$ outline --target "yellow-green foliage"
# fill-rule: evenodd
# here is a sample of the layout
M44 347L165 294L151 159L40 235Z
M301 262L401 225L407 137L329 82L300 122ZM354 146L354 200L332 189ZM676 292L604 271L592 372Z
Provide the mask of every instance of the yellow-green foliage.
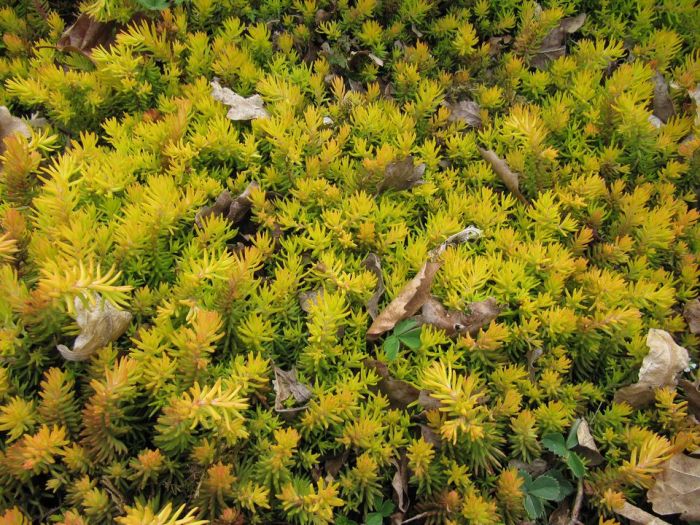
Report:
M626 498L639 503L660 463L674 451L700 444L682 393L658 391L656 405L639 411L611 401L619 386L635 381L649 328L667 329L696 361L699 342L680 314L684 304L698 296L700 117L689 92L700 82L700 21L693 0L545 1L340 0L188 1L132 19L140 3L134 0L86 0L79 8L97 19L125 22L110 48L93 48L90 58L54 46L75 16L65 2L10 0L0 6L0 103L20 117L38 112L48 125L5 138L0 183L0 523L168 524L289 522L311 524L360 522L392 497L392 480L400 464L406 472L411 503L405 519L420 514L430 523L516 523L525 518L523 479L509 460L528 462L547 454L540 441L545 434L566 433L577 418L586 417L606 461L587 470L586 517L596 522ZM365 306L378 280L362 262L370 251L379 254L386 291L379 307L386 306L446 238L472 224L483 230L482 238L446 249L431 292L448 308L466 310L471 302L493 296L504 309L497 319L477 333L451 338L433 327L422 328L420 349L402 348L387 368L392 377L429 391L442 408L425 412L419 404L396 408L377 387L380 374L362 364L366 358L388 361L382 345L365 342L370 317ZM78 332L74 300L97 296L134 314L127 333L82 362L64 361L55 346L71 345ZM236 196L253 180L251 220L235 225L216 215L195 226L195 214L227 188ZM587 12L584 28L568 40L568 53L538 70L530 66L542 40L563 17ZM241 123L226 119L227 108L210 96L213 77L243 96L260 93L270 117ZM297 412L275 411L274 368L295 369L312 393L307 407ZM425 183L408 190L376 192L387 165L408 155L426 166ZM658 128L650 123L656 71L669 80L677 114ZM518 174L527 206L513 195L479 154L479 148L494 150ZM450 118L449 102L467 98L480 104L483 128L476 130ZM323 290L302 310L299 294ZM543 355L528 369L528 357L541 350Z

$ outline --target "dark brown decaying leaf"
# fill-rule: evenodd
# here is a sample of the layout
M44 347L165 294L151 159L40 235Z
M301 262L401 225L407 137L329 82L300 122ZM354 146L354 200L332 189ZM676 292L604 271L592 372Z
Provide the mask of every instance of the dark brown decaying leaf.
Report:
M442 445L442 440L438 433L437 433L429 426L424 424L420 424L421 438L428 443L432 444L436 448L440 448Z
M391 407L395 409L404 409L409 405L419 399L420 392L416 387L405 381L392 378L388 371L386 364L376 360L366 359L363 364L368 368L374 369L381 378L377 385L379 389L389 400Z
M479 148L479 152L484 160L489 163L496 174L501 180L509 191L524 204L528 204L528 202L519 190L519 175L511 170L507 163L492 151Z
M377 279L377 285L374 293L371 298L367 301L366 306L368 312L373 320L377 318L379 302L385 291L385 287L381 267L381 262L378 256L374 253L370 253L363 262L363 265L375 275Z
M700 389L698 385L698 380L694 383L684 379L679 380L679 385L684 391L688 404L689 412L700 421Z
M396 471L392 479L392 485L396 506L401 513L405 513L408 509L409 504L408 483L408 462L405 452L402 451L399 461L392 459L391 463L396 467Z
M337 478L339 473L341 469L345 464L349 456L349 451L345 450L342 454L328 458L325 462L325 472L333 478Z
M564 499L550 515L548 519L548 525L569 525L570 520L571 506L569 499Z
M64 345L58 345L57 348L66 361L85 361L96 351L119 338L126 330L132 318L131 313L118 309L109 302L104 300L101 296L97 296L93 304L86 304L77 296L74 301L74 306L76 314L76 321L81 331L73 344L72 350Z
M576 16L562 19L558 25L547 34L539 48L530 61L531 65L539 69L544 68L548 62L565 55L566 51L565 40L567 36L579 30L585 22L586 16L584 12Z
M549 468L549 464L544 460L540 459L536 459L531 462L527 463L519 460L511 460L507 463L509 468L515 468L519 470L523 470L531 475L531 476L536 477L546 472Z
M430 396L430 391L426 390L420 390L418 398L418 403L426 410L430 410L439 409L442 405L440 401Z
M581 419L577 429L577 438L578 444L575 448L578 453L587 459L589 465L594 466L601 464L604 459L600 453L593 437L590 431L589 425L585 419Z
M406 284L394 299L377 317L367 331L367 340L374 340L382 334L390 330L399 322L415 314L423 305L430 295L430 290L434 277L441 265L439 262L427 261L421 268L414 278Z
M670 525L669 523L627 502L620 508L615 510L616 513L628 519L632 523L647 525Z
M656 477L654 486L647 492L647 498L655 512L662 515L679 514L681 519L687 521L693 521L700 520L700 460L683 454L677 454L667 461L661 464L662 471Z
M107 48L114 42L115 37L115 33L117 26L115 22L102 22L95 20L88 15L83 13L76 20L73 25L66 29L56 44L56 48L60 51L70 51L80 53L89 58L93 49L99 46Z
M653 112L653 115L665 123L671 117L675 114L675 109L669 93L669 87L667 82L663 76L657 71L654 76Z
M224 217L233 224L239 223L251 209L252 203L249 198L253 190L259 189L259 183L252 181L241 194L234 198L228 190L224 190L217 198L214 204L203 208L199 210L195 217L195 224L201 228L203 224L203 220L214 214Z
M27 138L31 138L31 132L29 126L21 119L12 115L6 106L0 106L0 155L4 154L5 148L4 139L16 133L21 134Z
M688 324L689 329L692 334L700 334L700 299L695 299L695 300L687 302L684 308L683 315L685 319Z
M402 190L409 189L424 182L422 178L425 172L426 166L425 162L415 166L413 156L408 156L400 160L396 160L387 165L384 172L384 177L377 187L377 193L391 189L396 190Z
M543 355L543 348L538 347L533 349L527 353L528 372L530 380L534 383L537 379L536 376L537 370L536 363L539 358Z
M298 381L295 367L288 371L283 370L277 367L274 367L275 380L273 380L273 387L276 395L275 400L275 411L280 412L296 412L304 410L306 407L305 403L312 397L312 393L308 387ZM304 404L302 406L288 408L283 403L292 396L297 404Z
M457 121L466 123L469 127L478 128L482 126L480 107L476 102L469 100L464 100L453 103L445 103L444 105L450 110L450 114L448 118L449 122L457 122Z
M672 337L668 332L658 329L650 329L647 338L647 345L650 351L644 359L639 372L639 379L637 383L619 389L615 394L614 398L615 402L626 402L637 409L654 401L656 389L668 386L675 387L677 383L677 375L689 366L689 355L686 349L676 344Z
M497 317L501 310L494 298L489 298L483 301L471 303L469 307L469 314L454 310L448 310L438 301L434 297L430 297L423 305L421 313L417 320L422 324L428 324L443 330L450 336L465 333L475 335L479 330Z

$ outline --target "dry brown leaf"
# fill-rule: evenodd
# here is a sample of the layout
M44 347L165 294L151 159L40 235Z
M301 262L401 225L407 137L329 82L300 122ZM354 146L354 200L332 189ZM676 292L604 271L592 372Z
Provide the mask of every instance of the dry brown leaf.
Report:
M595 466L601 464L604 459L600 453L591 432L588 424L586 420L582 418L577 428L577 438L578 444L575 448L578 453L587 459L590 466Z
M212 97L216 100L230 107L226 117L233 121L243 121L261 118L266 118L270 115L264 108L264 102L261 96L257 94L246 98L239 95L230 89L221 86L215 78L210 84L212 88Z
M680 514L680 518L686 521L693 521L700 520L700 460L683 454L678 454L660 465L662 471L656 477L654 486L647 492L647 498L655 512L662 515Z
M214 214L225 217L230 222L235 225L241 221L250 210L252 206L250 196L253 191L259 189L259 183L252 181L241 194L234 198L228 190L224 190L217 198L214 204L203 208L199 210L195 217L195 223L200 229L203 225L203 220Z
M479 147L479 151L483 159L489 163L496 174L501 180L509 191L524 204L528 204L528 202L519 190L519 175L511 170L507 163L499 157L491 150L486 150Z
M428 443L433 445L436 448L440 448L442 445L442 440L438 433L436 433L430 426L423 424L419 425L421 432L421 438Z
M616 513L630 520L631 523L635 523L643 525L670 525L669 523L627 502L620 508L615 510Z
M549 464L544 460L540 459L536 459L531 462L527 463L516 459L508 461L508 468L514 468L518 470L523 470L531 475L531 476L536 477L546 472L549 468Z
M441 401L430 396L430 391L426 390L420 390L418 398L418 403L426 410L431 410L438 409L442 406Z
M374 340L382 334L390 330L399 322L415 314L423 305L430 295L430 290L434 278L441 265L439 262L427 261L421 268L414 278L406 284L394 299L377 317L367 331L367 340Z
M409 503L408 484L408 462L404 451L402 453L399 461L393 460L390 462L395 466L396 471L392 479L392 484L396 505L399 512L404 513L408 510Z
M700 389L697 383L697 381L694 383L684 379L680 379L679 385L683 390L686 396L690 413L698 419L700 420Z
M700 334L700 299L695 299L695 300L687 302L684 308L683 315L685 319L688 324L689 329L692 334Z
M391 407L395 409L404 409L409 405L419 399L420 392L417 388L406 381L395 379L389 374L386 364L378 360L366 359L363 364L367 367L375 370L381 378L377 385L379 389L389 400Z
M469 314L454 310L448 310L438 301L434 297L430 297L423 305L421 313L417 320L423 324L428 324L445 331L447 335L452 336L464 333L475 335L480 329L488 324L497 317L501 310L494 298L489 298L484 301L470 303L469 308Z
M543 348L537 347L527 353L528 372L530 380L534 383L536 382L536 376L537 370L536 363L539 358L543 355Z
M483 234L482 230L474 226L468 226L468 227L455 234L450 236L440 245L435 249L430 252L431 259L434 259L445 251L447 247L467 242L481 237Z
M665 123L671 117L675 114L675 109L669 93L669 87L667 82L663 76L657 71L654 76L653 113L653 115Z
M400 160L395 160L385 167L383 180L377 185L377 193L391 189L396 190L402 190L409 189L424 182L422 178L425 172L426 166L425 162L415 166L413 156L408 156Z
M273 380L273 387L276 395L275 400L275 411L280 412L298 412L304 410L306 407L305 403L312 397L312 393L308 387L298 381L295 367L288 371L283 370L277 367L274 367L275 380ZM303 404L303 406L288 408L283 403L292 396L297 404Z
M689 366L689 356L686 349L676 344L672 337L668 332L658 329L650 329L647 338L647 344L649 352L643 361L639 373L639 379L637 383L619 389L615 394L614 398L615 402L626 402L637 409L654 401L656 389L668 386L675 387L677 383L677 375Z
M323 289L319 288L308 292L301 292L298 296L301 309L308 314L311 310L312 305L317 305L320 299L324 292Z
M569 499L565 499L564 501L560 502L556 509L551 513L548 519L548 525L569 525L571 518L570 519L571 509L571 504Z
M379 302L385 291L385 287L381 267L381 263L379 258L375 253L370 253L363 262L363 265L374 274L377 279L377 285L374 293L371 298L367 301L366 306L368 312L373 320L377 318Z
M349 451L345 450L342 454L328 458L325 462L325 469L326 473L334 479L337 478L339 473L341 469L345 464L349 456Z
M12 115L6 106L0 106L0 156L4 153L6 148L4 142L5 138L18 133L30 139L31 135L30 127L21 119Z
M557 27L550 31L541 44L535 55L530 61L531 65L539 69L544 68L548 62L565 55L566 51L565 40L567 36L579 30L585 22L586 16L584 12L574 17L565 18L561 20Z
M132 318L131 313L118 309L110 302L104 300L101 296L97 296L92 304L85 304L79 296L74 299L74 306L76 314L76 322L81 331L73 344L72 350L64 345L58 345L57 348L66 361L85 361L95 352L120 337L126 330Z
M443 104L449 109L450 113L448 120L451 122L465 122L469 127L480 128L482 125L480 106L476 102L469 100L463 100L451 104L447 103Z
M68 51L80 53L89 58L93 49L99 46L107 48L114 42L117 25L115 22L102 22L95 20L88 15L83 13L76 20L68 29L66 29L56 44L56 48L60 51Z

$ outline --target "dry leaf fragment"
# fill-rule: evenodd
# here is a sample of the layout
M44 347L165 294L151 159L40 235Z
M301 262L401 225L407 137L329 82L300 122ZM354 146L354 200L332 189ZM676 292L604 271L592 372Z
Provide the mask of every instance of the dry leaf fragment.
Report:
M495 154L493 151L480 148L478 149L483 159L489 163L494 171L505 185L507 189L513 193L522 203L527 205L528 202L519 190L519 175L511 170L506 162Z
M18 133L30 139L31 135L30 127L20 118L13 116L6 106L0 106L0 156L4 153L6 148L4 142L5 138Z
M471 303L469 306L469 314L454 310L448 310L438 301L434 297L430 297L423 305L421 315L417 318L423 324L429 324L445 331L447 335L452 336L463 333L467 333L474 335L484 326L489 323L497 317L501 310L494 298L489 298L483 301Z
M395 498L397 508L401 513L405 513L408 509L409 504L408 491L408 462L405 452L402 453L399 461L392 459L391 462L395 467L396 471L392 479L392 486Z
M87 304L79 297L74 298L74 306L76 314L76 321L81 331L73 344L72 350L64 345L58 345L57 348L66 361L83 361L88 359L94 352L120 337L126 330L132 318L131 313L118 309L110 302L98 295L95 299L93 304Z
M70 51L79 53L89 58L93 49L99 46L107 48L114 42L117 25L115 22L102 22L95 20L88 15L83 13L76 20L68 29L66 29L56 44L56 48L60 51Z
M689 365L689 355L686 349L676 344L672 337L668 332L658 329L650 329L647 338L647 345L650 349L642 364L639 373L639 379L637 383L621 388L615 393L614 400L618 402L626 402L637 408L644 406L652 402L655 396L655 390L668 386L676 387L677 383L676 376Z
M203 224L203 220L213 214L225 217L230 222L233 224L239 223L251 209L252 203L250 199L251 193L259 188L258 182L254 182L249 183L245 190L234 198L227 189L221 193L213 205L205 207L199 210L195 217L195 224L201 228Z
M230 89L221 86L215 78L210 84L212 87L212 97L216 100L230 107L226 117L233 121L243 121L261 118L266 118L270 115L264 108L264 102L261 96L257 94L246 98L239 95Z
M469 100L464 100L451 104L447 103L443 104L450 110L450 114L448 118L449 122L465 122L469 127L480 128L482 125L480 106L476 102Z
M409 405L419 399L420 392L417 388L406 381L395 379L389 374L386 364L380 361L370 359L366 359L363 364L368 368L374 369L381 378L377 385L379 389L389 400L391 407L395 409L404 409Z
M274 367L275 380L273 380L273 387L276 395L275 400L275 411L280 412L297 412L306 409L306 403L312 396L310 389L305 385L299 382L297 378L297 372L295 367L288 371L283 370L277 367ZM285 407L284 402L291 397L299 404L303 404L303 406L289 408Z
M431 251L430 254L431 258L435 258L444 252L447 247L450 246L464 243L481 237L484 233L478 228L471 225L457 233L450 236L440 245L436 249Z
M572 34L580 29L584 23L586 18L585 12L573 17L563 18L558 25L547 34L535 55L530 61L531 65L539 69L544 68L549 61L554 60L566 54L565 40L568 34Z
M302 292L298 294L300 306L304 312L309 313L311 309L312 305L317 305L320 299L324 292L321 288L316 289L308 292Z
M700 299L695 299L695 300L687 302L684 308L683 315L685 319L688 324L689 329L692 334L700 334Z
M508 468L515 468L518 470L523 470L531 475L531 476L536 477L546 472L549 468L549 464L544 460L540 459L536 459L531 462L527 463L516 459L508 461Z
M657 71L654 76L653 112L653 115L665 123L671 117L675 114L675 109L669 93L669 87L664 77Z
M536 376L537 370L536 363L539 358L543 355L543 348L537 347L527 353L528 372L530 380L534 383L536 382Z
M377 187L377 193L391 189L398 190L405 190L424 183L422 178L425 172L426 164L422 163L416 166L414 162L413 156L408 156L400 160L396 160L387 165L384 172L384 177Z
M695 383L694 383L684 379L679 380L679 385L683 390L686 396L691 414L700 420L700 390L697 379Z
M625 502L623 506L615 510L616 513L630 520L631 523L635 523L643 525L670 525L669 523L627 502Z
M700 520L700 460L683 454L678 454L660 465L663 470L656 478L654 486L647 492L647 498L655 512L662 515L680 514L680 518L686 521Z
M371 298L367 301L366 306L368 312L374 321L378 315L378 308L379 302L385 291L385 287L381 267L381 263L379 257L374 253L370 253L363 262L363 265L375 275L377 279L377 285L374 293Z
M430 396L430 391L426 390L420 390L418 398L418 403L426 410L431 410L438 409L442 406L441 401Z
M600 453L593 437L590 431L589 425L585 419L581 418L576 430L578 445L575 447L576 451L587 459L589 465L594 466L601 464L604 459Z

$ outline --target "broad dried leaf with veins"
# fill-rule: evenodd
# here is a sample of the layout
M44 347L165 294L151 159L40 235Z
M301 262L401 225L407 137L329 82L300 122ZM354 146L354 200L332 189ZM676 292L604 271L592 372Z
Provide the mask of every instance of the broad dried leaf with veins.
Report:
M261 118L266 118L270 115L264 108L264 103L262 97L258 94L246 98L239 95L230 89L221 86L217 80L213 80L210 84L212 88L212 97L216 100L230 107L226 117L234 121L243 121Z
M445 106L451 111L447 121L454 122L465 122L469 127L480 128L482 124L480 106L476 102L469 100L462 100L452 104L446 103Z
M306 408L305 403L312 397L312 393L308 387L298 381L295 367L288 371L283 370L277 367L274 367L275 380L273 380L273 387L276 394L275 401L275 410L278 412L297 412ZM285 407L284 402L291 397L299 404L304 404L303 406L289 408Z
M58 345L57 349L66 360L73 361L85 361L96 351L114 341L125 332L132 318L131 313L115 308L109 301L105 301L101 296L96 297L94 304L86 305L80 297L75 297L74 304L76 315L76 321L81 331L74 342L72 350L64 345Z
M419 322L423 324L428 324L445 331L447 335L452 336L463 333L468 333L472 335L478 333L479 329L488 324L497 317L501 310L494 298L489 298L484 301L477 302L469 304L469 314L454 310L448 310L437 300L432 296L423 305L421 314L418 318Z
M389 189L400 190L405 190L424 183L423 177L426 167L425 162L415 166L413 156L408 156L402 159L394 161L387 165L384 172L384 177L377 187L377 192L381 192Z
M647 498L655 512L662 515L680 514L680 518L686 521L693 521L700 520L700 460L683 454L678 454L659 466L664 470L656 477L654 486L647 492Z
M585 21L586 17L585 12L573 17L565 18L561 20L557 27L551 30L542 42L534 57L530 61L531 65L537 68L541 69L550 61L565 55L566 51L565 40L567 36L579 30Z
M0 155L4 154L5 148L4 141L6 137L8 137L17 133L29 138L31 137L30 127L21 119L12 115L6 106L0 106Z
M615 393L614 400L619 403L624 401L637 408L644 406L652 402L655 396L655 390L668 386L675 387L677 383L677 375L689 366L689 355L686 349L676 344L672 337L668 332L658 329L650 329L647 338L647 345L650 351L644 359L639 372L639 379L637 383L621 388Z
M95 20L86 14L81 14L76 20L73 25L66 29L56 44L56 48L60 51L71 51L83 54L90 59L91 51L96 47L101 46L107 49L114 41L114 37L116 26L116 22L102 22Z
M627 502L620 508L615 510L616 513L628 519L632 523L647 525L670 525L669 523Z
M528 202L519 190L519 175L511 170L507 163L492 151L479 148L479 151L483 159L489 163L496 174L501 180L509 191L515 195L523 204L528 204Z

